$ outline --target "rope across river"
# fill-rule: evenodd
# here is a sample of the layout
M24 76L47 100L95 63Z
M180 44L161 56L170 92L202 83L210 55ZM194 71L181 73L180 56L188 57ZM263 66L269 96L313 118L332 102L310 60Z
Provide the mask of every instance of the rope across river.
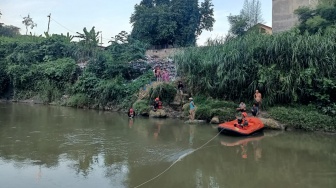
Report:
M186 153L182 155L176 160L167 168L160 173L156 176L144 182L139 185L134 187L134 188L138 188L156 179L165 173L171 168L179 161L183 159L185 157L201 149L209 143L219 135L220 135L221 131L220 132L204 144L196 149Z

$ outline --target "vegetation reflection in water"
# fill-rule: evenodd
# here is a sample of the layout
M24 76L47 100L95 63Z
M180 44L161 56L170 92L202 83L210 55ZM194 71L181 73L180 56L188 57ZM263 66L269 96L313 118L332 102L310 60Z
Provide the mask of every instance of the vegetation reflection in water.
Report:
M217 133L216 128L206 125L188 125L179 120L166 119L162 120L137 118L130 120L122 114L98 111L81 110L58 107L34 106L18 104L0 104L0 174L2 187L119 187L124 188L137 186L159 174L180 158L174 166L161 176L142 187L316 187L335 187L336 157L335 136L315 133L287 133L266 131L262 134L246 138L234 138L221 135L217 137L199 151L191 152L213 138Z

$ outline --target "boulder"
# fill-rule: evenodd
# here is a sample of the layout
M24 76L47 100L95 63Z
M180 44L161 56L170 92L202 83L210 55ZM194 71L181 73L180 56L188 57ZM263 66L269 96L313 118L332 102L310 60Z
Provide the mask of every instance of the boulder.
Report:
M213 124L219 124L219 117L218 116L214 116L211 120L210 123Z
M159 118L166 118L167 117L167 113L162 109L158 109L155 111L151 110L149 114L150 117Z
M265 128L279 130L284 130L284 126L283 126L275 120L274 119L266 118L259 118L263 123L265 126Z

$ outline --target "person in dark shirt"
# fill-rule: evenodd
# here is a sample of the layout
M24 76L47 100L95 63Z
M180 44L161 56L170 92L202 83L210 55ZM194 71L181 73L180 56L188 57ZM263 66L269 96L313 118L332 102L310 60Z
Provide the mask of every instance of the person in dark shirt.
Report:
M180 97L181 102L183 102L183 92L184 86L181 81L179 81L178 85L177 89L178 87L178 93Z
M253 103L253 106L251 110L251 112L254 117L257 116L258 112L258 108L255 103L254 105Z

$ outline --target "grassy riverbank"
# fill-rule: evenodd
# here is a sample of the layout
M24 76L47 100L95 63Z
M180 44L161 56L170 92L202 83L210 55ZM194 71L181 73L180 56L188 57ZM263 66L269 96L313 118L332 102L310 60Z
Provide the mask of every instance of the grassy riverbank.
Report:
M324 34L308 35L302 35L294 31L268 36L269 35L252 34L226 41L214 41L205 47L193 47L181 49L173 58L177 65L178 73L185 85L188 95L194 97L197 106L196 119L210 120L213 116L218 116L221 122L234 119L236 115L235 109L240 101L245 101L249 105L255 89L259 89L263 95L263 110L268 112L268 116L292 128L313 131L335 132L336 96L336 77L335 54L336 42L334 38L336 29ZM177 92L175 82L163 84L155 88L146 88L154 80L153 73L144 56L145 46L138 42L112 45L103 50L94 44L89 45L82 41L74 44L67 36L54 35L47 37L23 36L15 38L0 37L0 96L7 99L22 100L30 99L39 100L45 104L52 104L83 108L125 111L133 104L138 111L148 111L154 98L158 96L163 100L165 106L169 106L177 111L176 106L170 106ZM148 89L148 95L141 97L140 93L143 89ZM184 109L182 113L186 116L188 110ZM129 63L132 59L136 64ZM85 68L80 67L84 62Z
M275 120L282 124L287 128L292 130L297 129L307 131L316 131L329 132L336 133L336 125L335 127L336 118L327 115L318 111L314 105L292 105L282 106L276 105L278 106L267 107L266 109L262 109L262 117L266 118L270 118ZM213 117L218 115L220 122L229 121L235 119L238 114L235 109L239 106L239 102L217 100L209 98L201 97L195 97L194 101L197 107L196 115L195 115L197 119L203 119L208 121ZM246 105L248 106L247 110L249 113L252 103ZM188 112L188 107L183 111L186 115Z

